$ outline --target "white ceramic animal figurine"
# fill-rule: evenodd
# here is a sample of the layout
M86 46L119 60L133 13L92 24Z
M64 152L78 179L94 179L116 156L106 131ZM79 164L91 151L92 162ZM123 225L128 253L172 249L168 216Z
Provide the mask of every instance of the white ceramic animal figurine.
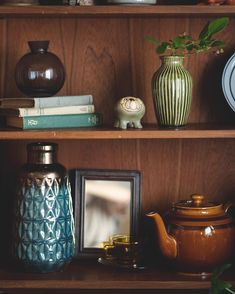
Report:
M141 119L144 116L145 112L145 106L143 102L140 98L132 97L122 97L116 104L114 109L116 118L115 119L114 127L123 129L127 129L127 127L142 128Z

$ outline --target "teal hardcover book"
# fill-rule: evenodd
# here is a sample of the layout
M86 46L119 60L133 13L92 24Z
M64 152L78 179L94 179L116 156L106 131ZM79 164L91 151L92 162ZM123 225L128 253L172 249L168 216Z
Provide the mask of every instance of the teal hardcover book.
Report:
M46 129L65 128L69 128L92 127L96 127L102 124L102 113L84 113L86 114L55 115L33 116L22 117L14 116L10 116L6 117L6 125L10 127L15 127L20 128L25 130L28 129Z

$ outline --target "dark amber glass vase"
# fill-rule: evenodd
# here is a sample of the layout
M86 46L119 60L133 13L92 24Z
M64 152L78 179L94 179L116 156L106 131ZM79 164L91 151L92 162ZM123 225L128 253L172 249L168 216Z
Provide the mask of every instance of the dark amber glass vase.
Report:
M20 91L26 95L30 97L42 97L51 96L57 93L62 87L64 83L65 79L65 72L64 67L62 63L58 57L54 54L48 51L49 41L29 41L28 43L31 51L23 56L19 61L16 66L15 72L15 76L16 84Z

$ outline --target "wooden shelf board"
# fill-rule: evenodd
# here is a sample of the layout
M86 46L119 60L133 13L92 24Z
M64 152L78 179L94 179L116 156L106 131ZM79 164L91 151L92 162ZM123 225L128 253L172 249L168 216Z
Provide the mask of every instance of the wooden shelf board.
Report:
M130 16L141 15L152 16L161 15L165 16L182 15L188 16L189 15L201 16L206 15L235 15L235 5L225 5L221 6L217 5L209 6L211 5L153 5L133 6L135 5L127 6L120 5L98 6L29 6L25 7L17 6L10 6L2 5L0 8L0 16L64 16L81 16L106 16L104 17L112 16Z
M191 124L184 128L178 129L166 129L157 127L153 125L144 125L143 129L130 129L124 130L112 128L82 129L69 129L25 130L26 131L15 129L0 129L0 140L16 140L39 139L51 139L60 140L64 139L69 140L80 140L87 139L85 140L106 139L175 139L205 138L235 138L235 126L231 126L200 124Z
M26 289L210 289L210 277L192 276L181 275L174 272L165 271L161 269L150 268L143 270L131 272L101 265L94 261L76 261L63 272L44 274L20 273L3 270L0 271L0 289L6 290L13 289L17 290ZM234 281L229 281L233 284L234 284Z

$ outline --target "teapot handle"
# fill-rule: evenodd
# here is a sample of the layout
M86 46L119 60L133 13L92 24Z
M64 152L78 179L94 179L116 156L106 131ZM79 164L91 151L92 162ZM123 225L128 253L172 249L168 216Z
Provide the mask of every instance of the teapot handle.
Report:
M230 208L235 206L235 204L234 203L229 201L230 202L225 203L223 206L225 213L227 213Z

